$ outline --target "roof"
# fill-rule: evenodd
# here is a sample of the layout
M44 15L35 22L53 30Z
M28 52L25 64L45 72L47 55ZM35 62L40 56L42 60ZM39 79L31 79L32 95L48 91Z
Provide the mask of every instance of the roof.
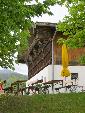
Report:
M39 26L46 26L55 27L56 25L56 23L44 22L37 22L33 24L36 26L34 27Z

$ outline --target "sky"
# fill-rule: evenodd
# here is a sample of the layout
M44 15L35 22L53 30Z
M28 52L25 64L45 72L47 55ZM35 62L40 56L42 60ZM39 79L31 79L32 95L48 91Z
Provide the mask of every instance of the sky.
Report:
M62 6L62 7L58 5L56 5L49 8L51 9L51 10L54 15L52 16L48 16L50 15L45 14L41 17L36 17L31 19L35 22L37 21L42 22L50 22L55 23L59 22L60 19L62 21L64 16L67 15L68 15L68 11L66 7Z
M47 22L56 23L63 20L63 17L66 15L68 15L68 11L63 5L62 7L58 5L56 5L49 8L51 9L51 10L54 15L52 16L48 16L50 15L45 14L41 17L35 17L31 19L35 22ZM22 73L20 74L28 75L28 69L27 65L23 64L16 64L14 65L15 69L15 72ZM0 69L2 69L1 67Z

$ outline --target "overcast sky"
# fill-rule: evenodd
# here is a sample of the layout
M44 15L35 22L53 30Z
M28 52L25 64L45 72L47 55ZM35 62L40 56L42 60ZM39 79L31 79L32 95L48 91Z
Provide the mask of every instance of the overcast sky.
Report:
M54 15L53 16L49 16L46 14L41 17L36 17L31 19L35 22L37 21L38 22L47 22L56 23L60 21L58 20L62 20L65 15L68 15L68 11L67 10L64 6L62 7L58 5L56 5L50 8ZM16 72L27 75L28 74L28 70L27 65L19 64L20 65L15 64L15 72ZM0 69L1 69L1 68L0 67Z
M58 5L57 5L50 7L50 8L54 15L52 16L48 16L50 15L45 14L41 17L36 17L32 19L35 23L37 21L42 22L49 22L56 23L60 21L58 20L62 20L65 15L68 15L68 12L67 7L66 9L63 5L62 7Z

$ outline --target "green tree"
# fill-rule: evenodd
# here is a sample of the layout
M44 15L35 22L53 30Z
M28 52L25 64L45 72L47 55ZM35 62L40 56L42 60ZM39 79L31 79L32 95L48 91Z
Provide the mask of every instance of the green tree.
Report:
M62 38L58 40L58 42L62 42L63 40L71 47L75 48L84 47L85 45L85 0L57 0L57 3L61 5L65 5L68 9L69 15L64 17L63 22L59 22L57 28L58 31L62 31L64 35L68 36L67 40L66 40Z
M67 39L60 38L58 41L59 43L63 43L63 41L69 45L67 46L74 48L78 48L85 47L85 0L57 0L57 3L61 5L65 5L68 9L69 15L64 17L63 22L59 22L57 28L58 31L62 31L65 36L66 34L67 38ZM79 60L80 64L85 64L85 54L83 54L80 58Z
M52 5L54 5L56 2L56 0L46 0L42 2L44 3L42 3L37 0L34 1L34 4L31 4L32 0L0 0L0 66L2 67L9 68L7 67L12 68L13 66L14 53L19 50L19 47L23 47L24 49L28 46L27 45L28 40L27 42L29 35L29 30L32 24L31 17L38 16L40 16L45 13L52 14L49 10L49 6Z

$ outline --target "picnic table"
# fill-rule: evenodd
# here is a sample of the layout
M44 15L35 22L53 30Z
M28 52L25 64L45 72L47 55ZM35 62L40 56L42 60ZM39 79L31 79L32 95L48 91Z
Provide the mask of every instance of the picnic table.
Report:
M67 92L68 88L71 92L76 91L77 87L77 85L72 85L74 84L65 86Z
M50 80L52 81L48 81L42 84L52 84L61 82L62 87L63 85L63 80Z
M57 83L62 83L60 84L62 88L63 86L63 80L50 80L52 81L48 81L42 84L44 84L44 85L48 84L52 86L52 90L54 93L54 85L59 84ZM55 88L55 90L56 90L56 89Z
M33 82L29 87L28 85L28 92L30 92L30 90L34 93L38 92L39 95L41 88L40 90L41 85L39 85L43 82L42 78L41 80L37 80L34 84Z
M32 85L40 83L44 82L43 81L43 79L39 80L38 80L34 83L32 83Z

